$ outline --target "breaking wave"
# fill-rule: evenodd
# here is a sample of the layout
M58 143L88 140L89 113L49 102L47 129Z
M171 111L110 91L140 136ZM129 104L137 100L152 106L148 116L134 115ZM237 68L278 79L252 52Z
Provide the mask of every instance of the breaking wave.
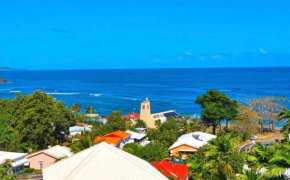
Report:
M103 94L89 94L92 96L98 97L102 95Z
M54 92L52 93L48 93L46 94L53 95L76 95L80 93L62 93L58 92Z

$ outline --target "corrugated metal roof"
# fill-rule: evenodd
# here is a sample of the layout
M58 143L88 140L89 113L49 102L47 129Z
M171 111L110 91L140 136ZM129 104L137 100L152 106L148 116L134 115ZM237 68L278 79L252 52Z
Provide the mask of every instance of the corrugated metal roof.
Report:
M43 176L44 180L62 180L66 179L75 180L80 179L91 180L95 179L118 180L159 180L166 180L168 179L147 162L139 158L106 143L103 142L99 144L87 149L68 158L62 160L48 167L43 169Z
M177 141L169 148L170 150L179 146L183 145L187 145L192 147L199 148L206 144L207 144L208 141L214 138L216 138L216 136L211 134L206 133L197 131L198 132L188 133L190 134L185 134L179 137Z

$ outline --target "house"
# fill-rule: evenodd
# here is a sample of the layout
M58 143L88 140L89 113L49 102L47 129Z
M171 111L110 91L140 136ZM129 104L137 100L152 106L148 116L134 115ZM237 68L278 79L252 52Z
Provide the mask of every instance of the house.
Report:
M163 123L169 118L172 117L178 117L180 116L177 112L173 110L161 112L159 113L151 114L151 109L150 102L147 97L146 100L141 103L140 114L140 119L141 119L146 123L147 127L152 129L156 128L155 122L158 120L160 120L162 124Z
M97 144L102 142L106 142L106 143L114 146L118 148L122 149L125 144L124 140L121 139L123 138L117 137L108 137L102 136L98 136L94 138L94 144Z
M101 124L106 124L107 123L107 119L108 118L104 117L100 119L87 119L83 121L86 122L90 122L88 121L103 123Z
M107 137L116 137L114 136L122 138L125 142L129 141L131 134L128 133L120 130L119 130L112 132L104 136Z
M29 162L28 161L25 157L28 153L20 153L12 152L0 151L0 164L4 164L7 161L11 162L11 164L13 168L10 172L8 169L8 173L10 173L19 174L24 172L24 165Z
M88 128L92 128L93 126L89 124L79 122L78 121L77 126Z
M89 131L90 133L91 129L92 128L87 127L77 126L73 126L69 128L70 135L72 136L81 135L82 131Z
M214 135L197 131L199 132L195 132L183 135L180 137L178 139L169 149L170 151L170 156L179 156L181 153L182 158L185 159L189 153L190 154L195 153L199 148L208 143L211 139L216 138L216 136Z
M151 118L155 120L154 121L160 120L162 124L163 123L169 118L172 117L172 118L176 118L180 116L175 110L168 110L170 111L166 111L157 113L151 115Z
M140 119L140 115L136 113L133 112L133 113L128 114L121 117L121 118L125 118L130 120L133 124L135 124L137 119Z
M122 149L123 147L130 139L131 134L125 132L120 130L118 130L113 132L112 132L104 136L99 136L95 137L94 142L95 144L103 141L109 144L111 144L118 148Z
M151 142L147 140L147 134L143 133L139 133L128 130L125 132L131 135L129 141L126 143L137 143L141 145L141 146L145 146Z
M161 161L153 163L151 163L151 165L161 172L167 177L172 177L176 180L186 180L188 179L188 175L189 167L187 165L183 164L176 164L165 160L161 160Z
M29 162L29 167L35 169L42 169L52 164L61 159L72 156L73 154L70 150L70 149L64 146L61 146L57 145L41 151L39 151L37 152L26 156L26 158Z
M132 113L122 116L122 118L126 118L134 122L135 120L140 119L140 115L136 113L132 112L134 113Z
M147 129L148 128L137 127L139 128L136 128L134 129L140 133L145 133Z
M76 154L68 158L62 160L50 166L43 169L43 180L63 180L65 179L76 180L82 179L89 180L101 179L112 180L124 179L129 180L142 180L146 179L151 180L168 180L165 176L147 162L133 155L119 149L104 142L98 144Z
M97 114L86 114L86 116L90 118L95 118L100 116Z

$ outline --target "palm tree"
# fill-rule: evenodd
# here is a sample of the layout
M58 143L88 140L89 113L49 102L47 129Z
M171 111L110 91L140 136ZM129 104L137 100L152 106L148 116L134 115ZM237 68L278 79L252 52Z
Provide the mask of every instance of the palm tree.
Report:
M208 145L202 147L198 151L194 156L193 160L189 160L188 164L190 167L190 172L193 178L200 179L234 179L236 173L242 172L243 160L238 154L236 150L237 142L236 138L235 138L230 134L226 134L225 136L214 139L209 141Z
M245 171L245 173L240 175L240 179L243 180L263 180L264 178L263 174L256 173L256 172L252 170L249 170Z
M288 118L289 121L290 119L290 110L285 108L280 112L280 115L279 113L278 118L279 120Z
M287 123L286 124L282 129L282 131L284 135L284 136L287 140L290 133L290 110L285 108L280 112L280 113L278 117L279 120L284 119L288 119Z
M80 139L74 142L71 146L72 151L75 153L79 152L88 148L94 145L94 141L95 135L94 133L86 132L88 131L83 131L81 137L80 135Z
M263 168L267 168L267 167L269 164L270 160L273 156L275 152L275 150L274 146L268 147L263 145L259 142L257 142L254 147L254 151L252 151L248 154L247 158L247 162L248 164L253 170L258 171L259 171Z
M193 160L188 160L190 161L186 164L190 167L189 175L192 179L197 180L209 179L213 179L213 178L212 174L214 174L213 169L214 164L209 161L203 157L204 154L200 152L197 152L197 154L194 154L194 156ZM198 150L201 151L203 150Z
M284 179L284 173L286 172L287 168L290 168L290 143L288 142L287 144L281 145L276 144L270 147L264 146L260 143L256 143L254 147L254 151L250 152L247 158L247 161L250 168L256 172L263 172L267 178L271 179L278 178Z
M232 175L234 171L228 160L229 160L231 156L235 151L235 147L236 143L232 135L230 134L226 134L225 136L221 138L217 138L211 141L209 141L210 147L208 151L205 154L206 157L210 157L211 159L215 159L216 161L217 162L215 167L213 167L217 175L221 178L225 178Z
M93 114L97 112L93 109L93 107L89 105L88 105L85 110L85 113L89 114Z
M81 105L79 104L72 104L70 107L71 111L78 112L82 111L81 110Z
M268 171L266 171L266 176L269 178L280 177L284 177L284 173L286 172L287 168L290 168L290 154L289 150L287 151L282 150L275 152L274 156L269 161L271 164Z

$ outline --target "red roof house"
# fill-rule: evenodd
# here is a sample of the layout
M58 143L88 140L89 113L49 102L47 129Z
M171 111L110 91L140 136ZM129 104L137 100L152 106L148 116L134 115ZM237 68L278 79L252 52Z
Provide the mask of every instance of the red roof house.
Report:
M164 160L158 162L152 163L150 164L160 171L166 176L168 177L170 176L177 180L187 180L188 178L188 173L189 167L186 165L182 164L178 164L172 163L168 161Z
M112 144L117 147L121 149L122 149L126 142L130 140L131 134L125 132L120 130L119 130L112 132L104 136L99 136L95 137L94 142L95 144L99 143L103 141L107 142L108 144Z
M122 118L132 119L135 120L140 118L140 115L135 113L132 113L122 116Z
M92 125L79 122L78 121L77 126L79 126L87 128L88 126L88 128L92 128Z

